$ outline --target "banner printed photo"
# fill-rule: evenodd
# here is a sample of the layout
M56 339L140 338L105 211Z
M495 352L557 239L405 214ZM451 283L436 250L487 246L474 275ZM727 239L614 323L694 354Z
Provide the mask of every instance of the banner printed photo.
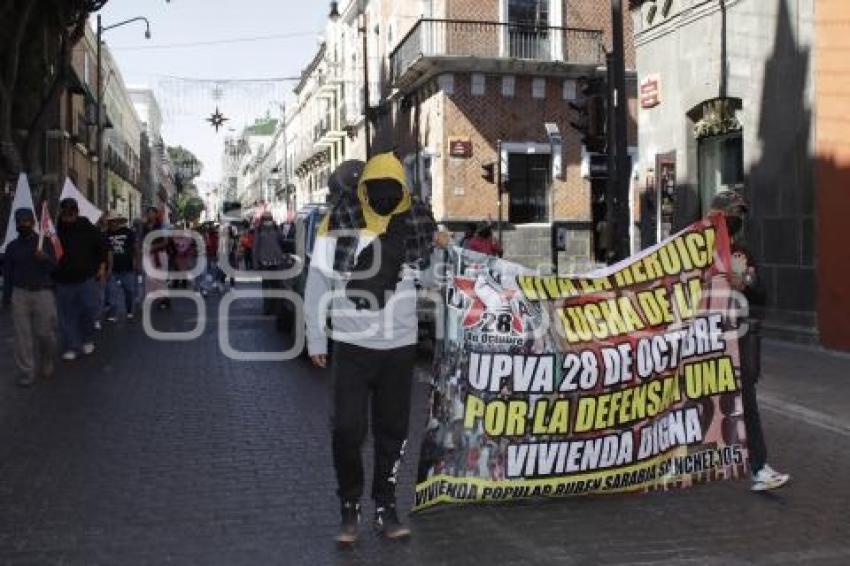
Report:
M745 476L748 466L741 397L740 370L735 314L736 297L729 287L730 243L723 215L715 215L616 265L582 276L539 276L506 261L457 249L453 275L448 283L445 337L435 361L429 420L420 455L414 510L421 510L440 503L495 502L529 498L662 490Z

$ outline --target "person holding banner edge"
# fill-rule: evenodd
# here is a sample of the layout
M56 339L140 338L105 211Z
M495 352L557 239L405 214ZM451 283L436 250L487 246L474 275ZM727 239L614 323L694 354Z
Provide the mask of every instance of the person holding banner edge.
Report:
M726 190L718 193L712 201L710 214L720 212L725 215L727 227L732 244L731 249L732 262L730 276L730 282L733 289L743 294L749 307L749 312L746 320L747 332L739 338L743 409L752 475L751 490L757 492L780 488L790 480L790 475L777 472L767 462L767 450L760 418L756 389L760 373L760 324L758 308L765 303L764 290L760 283L754 258L747 248L742 244L740 236L749 207L748 202L738 191Z

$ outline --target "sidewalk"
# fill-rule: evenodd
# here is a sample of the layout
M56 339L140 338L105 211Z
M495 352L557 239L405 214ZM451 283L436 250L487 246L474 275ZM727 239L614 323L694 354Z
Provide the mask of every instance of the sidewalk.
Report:
M818 347L778 341L766 340L763 344L763 376L759 386L759 401L765 410L793 415L809 424L850 437L850 354L827 351Z

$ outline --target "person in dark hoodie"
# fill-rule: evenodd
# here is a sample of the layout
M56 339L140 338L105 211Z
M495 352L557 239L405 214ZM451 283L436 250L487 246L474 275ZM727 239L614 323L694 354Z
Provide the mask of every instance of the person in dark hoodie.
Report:
M62 358L67 361L75 360L80 352L87 355L92 354L95 348L92 340L96 311L99 304L98 294L99 288L97 281L104 278L106 271L106 251L103 235L87 218L80 216L77 201L71 197L60 201L60 214L58 232L64 251L63 255L54 274L59 315L59 323L64 352Z
M3 295L3 305L11 307L15 341L15 357L21 376L17 383L23 387L30 387L40 378L50 378L53 373L53 361L56 351L56 336L57 312L51 275L56 266L56 262L53 247L48 241L39 248L39 236L34 232L35 220L33 211L28 208L18 208L14 216L19 237L8 244L5 257L5 269Z
M332 448L343 521L336 539L340 544L351 544L357 541L364 476L361 450L369 427L371 404L371 424L374 441L374 468L371 494L375 504L375 527L381 535L392 540L409 536L411 531L400 522L396 508L395 487L408 432L413 371L418 333L415 278L417 272L430 267L434 245L448 246L448 233L438 232L429 208L414 202L405 180L404 167L393 154L380 154L368 161L355 191L343 193L321 225L313 249L305 296L308 353L316 367L328 367L326 309L330 309L335 346L331 366L334 384Z

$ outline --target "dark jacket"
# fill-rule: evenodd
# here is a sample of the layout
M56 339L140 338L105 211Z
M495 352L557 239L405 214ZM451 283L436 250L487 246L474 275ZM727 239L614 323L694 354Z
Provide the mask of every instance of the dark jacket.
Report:
M56 266L52 245L46 239L43 249L45 257L37 258L35 254L38 243L39 236L34 233L24 238L18 238L9 243L6 250L4 261L4 273L3 302L8 305L14 288L31 289L41 289L53 287L51 275Z
M95 276L107 253L104 235L89 220L81 216L72 224L59 223L58 233L64 250L64 254L54 275L55 282L62 284L72 284L81 283Z

